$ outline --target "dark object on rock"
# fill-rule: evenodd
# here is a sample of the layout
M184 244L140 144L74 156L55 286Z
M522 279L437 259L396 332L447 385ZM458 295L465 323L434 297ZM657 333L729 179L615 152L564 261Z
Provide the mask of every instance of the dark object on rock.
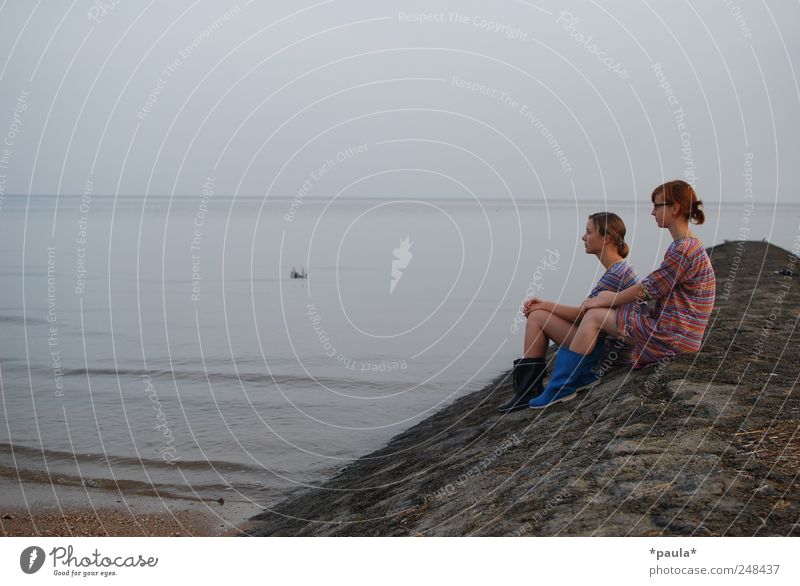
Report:
M796 276L799 274L795 272L794 273L791 269L785 268L783 269L774 271L775 274L785 276L791 277Z
M514 395L511 399L497 408L498 412L507 413L522 409L527 409L530 400L539 395L543 389L543 379L546 375L546 363L544 358L523 358L515 360L512 372Z

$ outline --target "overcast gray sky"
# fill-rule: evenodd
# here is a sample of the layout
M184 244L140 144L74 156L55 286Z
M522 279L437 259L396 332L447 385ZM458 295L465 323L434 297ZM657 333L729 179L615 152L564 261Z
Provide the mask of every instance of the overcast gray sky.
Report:
M534 201L550 198L644 199L658 182L677 177L693 179L702 199L736 203L746 198L750 170L755 201L800 202L800 93L798 89L800 5L795 1L712 0L692 3L660 0L587 2L523 1L246 1L108 1L5 0L0 9L0 194L59 194L196 195L211 179L215 194L327 197L332 195L398 197L495 197Z

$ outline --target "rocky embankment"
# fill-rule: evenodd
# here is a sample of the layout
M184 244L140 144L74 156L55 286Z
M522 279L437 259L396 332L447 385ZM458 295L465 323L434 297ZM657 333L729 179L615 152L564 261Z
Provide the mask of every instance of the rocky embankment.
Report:
M635 371L621 369L607 373L600 385L570 401L539 412L528 410L502 416L493 408L511 393L509 372L481 391L467 396L393 439L387 446L355 462L321 486L299 494L253 519L250 535L617 535L737 535L799 535L800 514L800 422L799 357L800 277L800 263L786 251L763 242L733 242L709 249L717 277L717 300L702 352Z

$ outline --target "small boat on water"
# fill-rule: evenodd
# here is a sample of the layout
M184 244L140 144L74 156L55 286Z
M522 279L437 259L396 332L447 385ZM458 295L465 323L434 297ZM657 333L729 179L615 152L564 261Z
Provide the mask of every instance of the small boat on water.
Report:
M295 279L307 279L308 275L305 269L302 266L299 272L293 267L292 268L290 272L290 278Z

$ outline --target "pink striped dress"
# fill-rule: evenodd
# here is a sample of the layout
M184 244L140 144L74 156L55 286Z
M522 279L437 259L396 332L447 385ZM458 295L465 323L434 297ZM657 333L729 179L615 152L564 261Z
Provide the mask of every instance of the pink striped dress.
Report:
M701 241L692 236L675 241L669 246L661 266L643 280L641 284L648 298L656 302L650 307L644 303L632 303L619 308L617 312L617 328L621 334L634 340L633 363L635 368L680 354L698 352L701 346L702 338L714 305L716 285L714 272L709 258Z

